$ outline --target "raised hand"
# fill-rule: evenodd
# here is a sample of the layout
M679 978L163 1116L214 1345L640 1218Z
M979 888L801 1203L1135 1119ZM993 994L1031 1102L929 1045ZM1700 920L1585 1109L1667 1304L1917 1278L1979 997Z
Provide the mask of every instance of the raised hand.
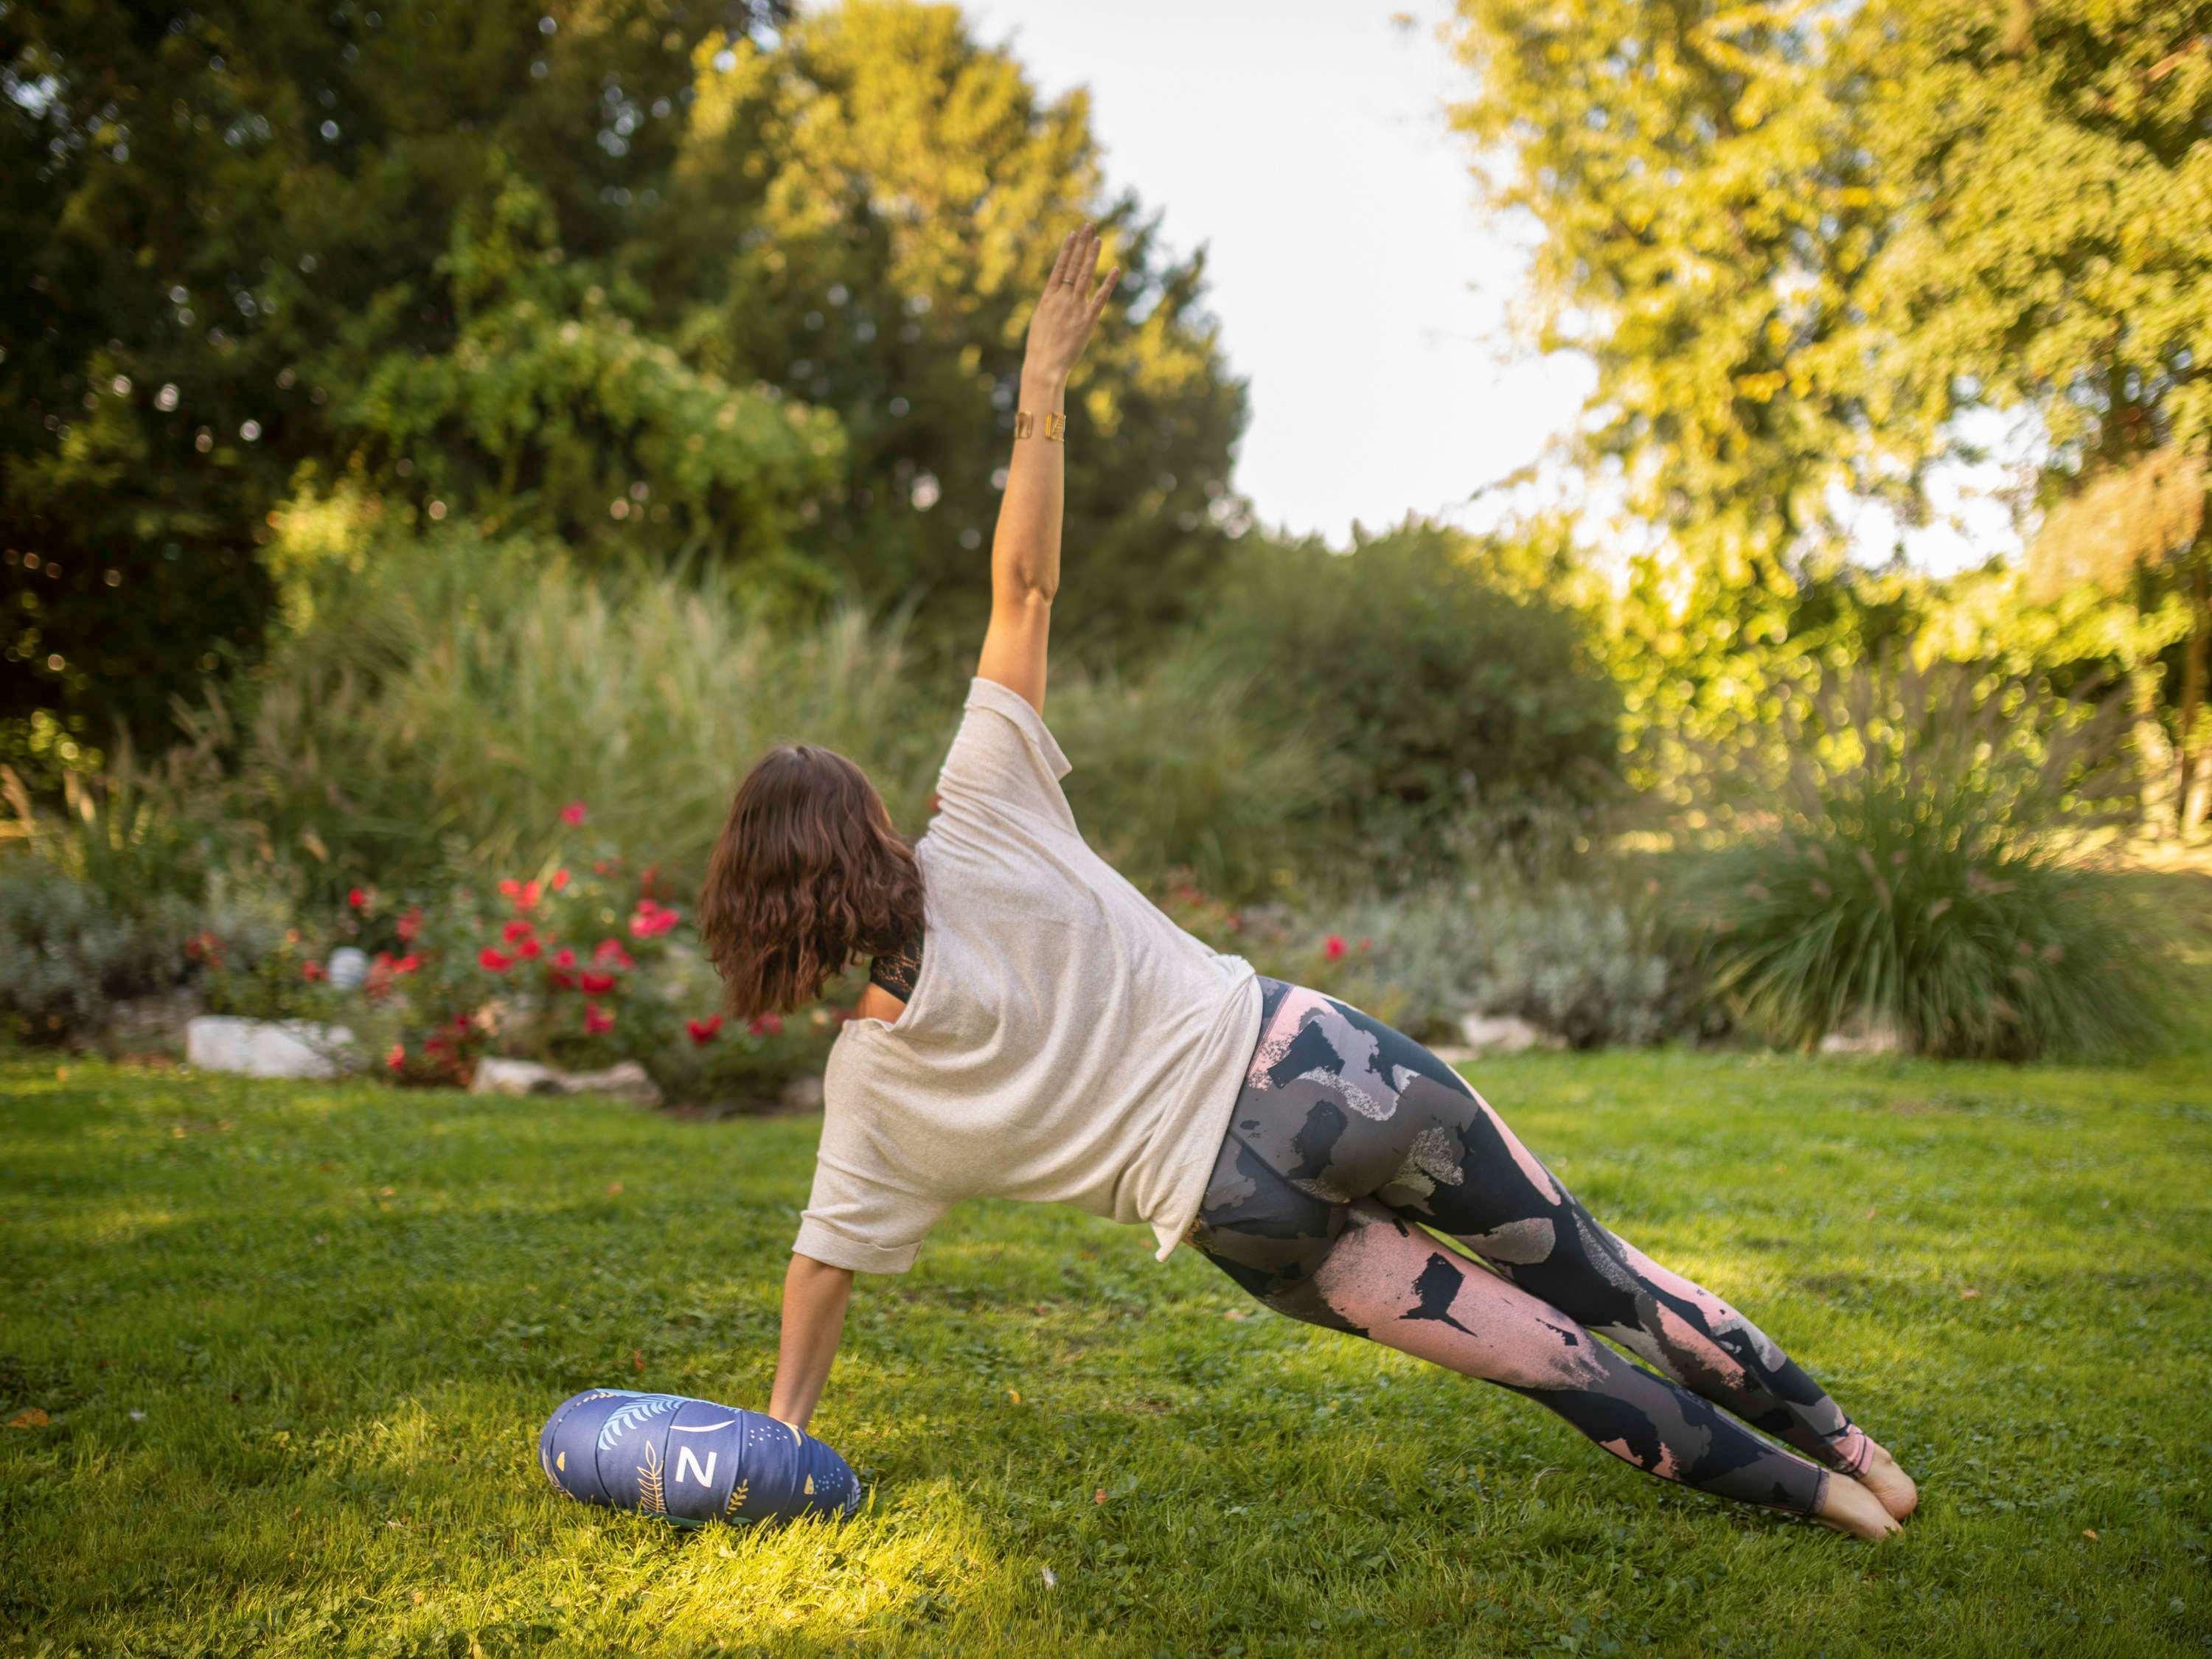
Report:
M1102 279L1096 276L1100 245L1096 226L1087 223L1065 239L1047 284L1033 313L1028 332L1024 378L1063 381L1080 356L1121 272L1118 266L1110 268Z

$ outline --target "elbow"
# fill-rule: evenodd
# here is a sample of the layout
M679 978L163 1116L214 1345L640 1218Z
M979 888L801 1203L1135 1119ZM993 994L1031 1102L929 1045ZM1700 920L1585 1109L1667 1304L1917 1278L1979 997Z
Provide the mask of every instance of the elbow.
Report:
M1048 577L1039 572L1018 568L1010 573L1002 586L1000 601L1016 610L1048 611L1056 592L1057 574Z

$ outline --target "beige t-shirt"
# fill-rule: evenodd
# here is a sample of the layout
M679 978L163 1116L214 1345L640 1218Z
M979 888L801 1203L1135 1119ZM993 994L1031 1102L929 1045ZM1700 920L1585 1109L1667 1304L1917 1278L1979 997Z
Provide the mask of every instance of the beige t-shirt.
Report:
M897 1022L854 1018L836 1040L825 1075L825 1112L812 1193L793 1249L828 1264L880 1273L906 1271L926 1233L953 1201L975 1195L1061 1202L1125 1223L1149 1222L1165 1260L1195 1215L1259 1033L1261 989L1249 962L1211 949L1180 928L1099 858L1082 838L1059 783L1071 766L1036 711L1018 692L977 677L938 781L939 811L915 848L925 882L925 940L915 993Z

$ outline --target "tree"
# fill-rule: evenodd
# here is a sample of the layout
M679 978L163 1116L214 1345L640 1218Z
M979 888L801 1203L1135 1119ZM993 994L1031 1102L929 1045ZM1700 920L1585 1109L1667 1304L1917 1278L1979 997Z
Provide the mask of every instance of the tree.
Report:
M2108 465L2048 513L2029 552L2029 575L2045 599L2081 585L2128 596L2144 586L2172 590L2188 617L2176 720L2174 807L2178 828L2186 832L2203 810L2194 800L2197 776L2194 733L2206 690L2208 635L2212 635L2212 580L2208 580L2205 468L2201 459L2169 447L2130 464Z
M1630 514L1662 538L1630 586L1672 653L1651 665L1650 692L1675 729L1713 731L1767 716L1753 646L1787 647L1793 586L1845 541L1850 514L1873 498L1918 517L1928 470L1969 451L1962 416L1987 408L2031 411L2051 437L2046 501L2167 448L2200 459L2212 450L2212 238L2203 208L2212 184L2212 10L2202 4L2025 0L1998 9L1954 0L1883 0L1849 8L1678 0L1461 0L1456 41L1479 82L1459 124L1487 149L1479 169L1494 201L1537 221L1544 344L1588 351L1600 368L1587 426L1567 447L1573 465L1617 488ZM2207 554L2199 540L2160 562L2160 579L2193 593Z
M1461 0L1455 42L1476 84L1454 119L1479 149L1476 174L1493 207L1534 221L1537 343L1589 356L1599 372L1584 427L1568 441L1565 459L1617 498L1637 526L1623 609L1644 665L1628 685L1632 727L1644 732L1720 739L1776 717L1765 657L1787 647L1798 574L1845 542L1852 502L1887 495L1910 509L1911 477L1879 443L1882 410L1856 361L1865 273L1889 228L1852 121L1856 71L1835 56L1827 15L1800 5L1728 7L1697 0ZM1647 780L1674 767L1655 755L1642 769Z
M970 641L988 591L986 556L1025 307L1063 222L1095 214L1112 222L1130 304L1077 390L1067 519L1072 643L1124 644L1188 611L1238 513L1225 481L1244 406L1201 307L1203 260L1166 257L1132 197L1104 198L1081 94L1046 106L1008 54L977 46L953 9L862 1L794 22L782 0L220 1L191 8L82 0L64 7L0 6L0 297L11 328L0 359L0 598L9 623L0 672L0 749L39 742L53 764L127 726L149 747L168 737L171 699L258 653L274 593L266 562L281 515L355 502L363 522L528 531L608 561L706 559L802 607L848 591L884 604L917 596L933 632Z
M1083 90L1047 105L1008 52L978 44L956 8L854 0L799 20L773 47L749 41L701 58L697 91L662 228L671 253L657 274L677 338L722 373L748 363L788 392L836 411L851 446L850 489L830 507L812 550L879 604L920 595L925 632L970 649L988 603L988 546L1014 418L1023 327L1061 231L1088 216L1107 227L1108 257L1125 269L1114 310L1071 391L1062 631L1075 651L1136 648L1192 612L1218 561L1237 511L1228 474L1246 413L1243 387L1224 373L1212 320L1203 312L1204 258L1170 258L1133 195L1105 195Z
M546 203L567 257L602 260L635 235L667 164L696 40L750 27L781 9L703 0L493 0L482 4L228 0L191 7L85 1L0 10L0 229L11 250L0 283L10 335L0 366L0 526L11 632L0 677L0 720L19 732L33 710L51 715L63 750L108 739L118 720L152 743L167 736L169 699L207 673L255 655L271 590L256 552L301 464L346 473L377 412L359 398L370 365L463 348L450 263L456 234L520 173ZM426 514L436 497L398 447L367 442L371 481Z
M2176 597L2188 617L2174 728L2177 819L2185 830L2202 807L2191 784L2209 736L2198 728L2212 613L2212 546L2203 501L2212 442L2212 6L2144 0L2017 0L2005 13L1948 0L1885 0L1853 26L1870 74L1864 131L1887 185L1899 228L1876 265L1871 330L1905 395L1899 408L1923 441L1972 407L2027 408L2042 420L2052 446L2042 495L2054 509L2036 544L2045 577L2074 567L2107 588L2140 570L2148 605ZM2122 507L2146 510L2132 526L2112 522Z

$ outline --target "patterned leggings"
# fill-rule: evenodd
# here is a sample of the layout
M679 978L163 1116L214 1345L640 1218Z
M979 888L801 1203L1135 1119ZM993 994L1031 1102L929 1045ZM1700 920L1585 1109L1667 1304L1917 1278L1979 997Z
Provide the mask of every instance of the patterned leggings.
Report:
M1261 1034L1189 1242L1264 1304L1286 1316L1366 1337L1537 1400L1607 1450L1645 1472L1735 1499L1809 1515L1820 1501L1827 1468L1856 1475L1872 1455L1869 1442L1814 1380L1726 1302L1656 1263L1599 1225L1458 1074L1425 1048L1363 1012L1310 990L1264 977ZM1411 1224L1448 1234L1494 1270L1487 1273ZM1593 1330L1620 1344L1664 1375L1654 1375L1592 1338ZM1795 1447L1802 1457L1750 1431L1746 1423Z

